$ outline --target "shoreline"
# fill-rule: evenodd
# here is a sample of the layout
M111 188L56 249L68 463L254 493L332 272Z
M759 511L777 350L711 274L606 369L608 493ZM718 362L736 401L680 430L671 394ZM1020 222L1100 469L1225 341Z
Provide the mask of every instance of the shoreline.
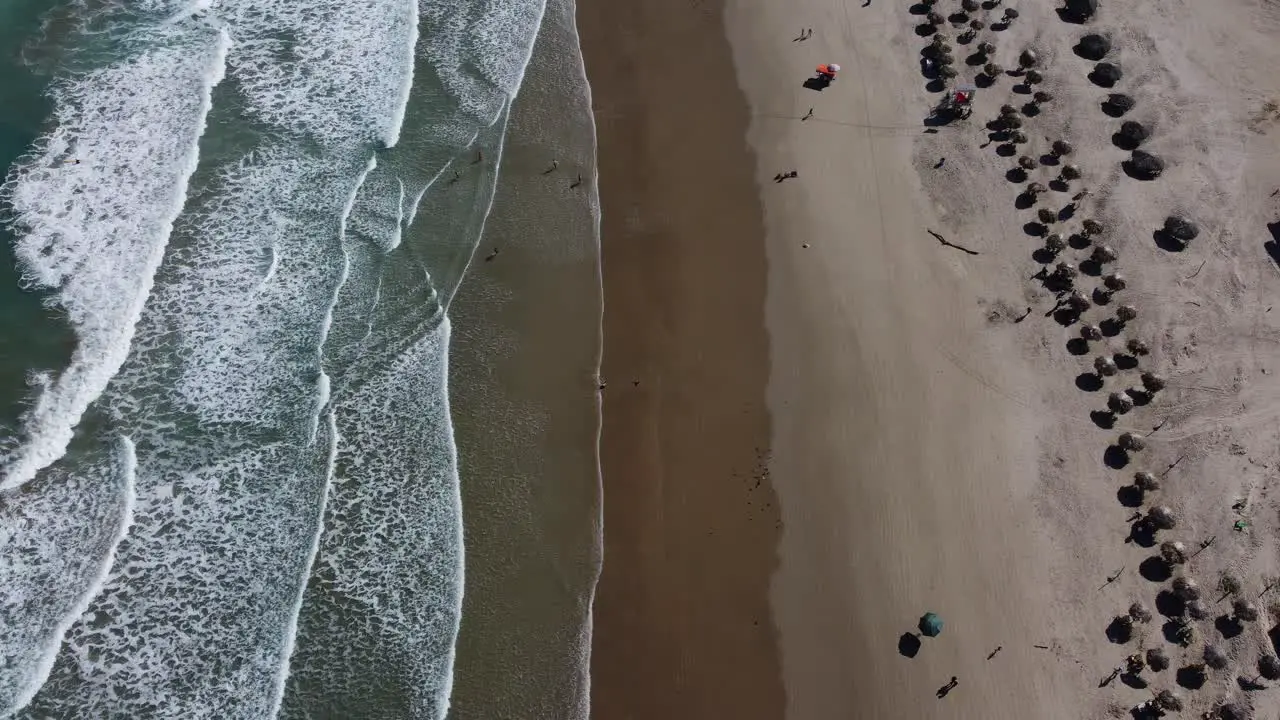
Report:
M604 507L604 561L593 614L592 717L599 720L642 718L781 718L785 709L777 646L768 603L769 583L776 565L779 508L768 477L769 417L765 402L769 351L763 321L766 274L762 220L746 134L748 109L727 65L730 51L719 22L720 2L650 4L626 8L590 0L578 4L578 23L597 125L604 290L603 417L601 448Z
M587 86L576 50L572 0L548 1L520 90L510 109L491 214L449 312L454 321L450 350L449 389L459 459L466 561L462 616L455 651L454 684L448 716L451 720L534 717L586 720L588 708L591 594L600 568L598 442L599 400L594 387L600 352L600 288L595 183L571 187L577 173L593 177L595 152Z

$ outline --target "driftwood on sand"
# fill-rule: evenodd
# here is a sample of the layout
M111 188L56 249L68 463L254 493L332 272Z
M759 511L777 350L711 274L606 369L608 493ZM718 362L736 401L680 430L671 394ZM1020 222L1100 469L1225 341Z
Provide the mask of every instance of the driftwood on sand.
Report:
M927 229L927 232L937 239L941 245L962 251L970 255L979 255L979 252L948 241L945 237L931 229Z

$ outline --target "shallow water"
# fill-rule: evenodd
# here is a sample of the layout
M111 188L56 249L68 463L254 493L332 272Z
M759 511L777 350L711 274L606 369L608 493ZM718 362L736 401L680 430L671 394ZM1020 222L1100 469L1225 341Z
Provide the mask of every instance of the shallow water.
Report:
M6 85L0 151L10 166L3 192L14 262L0 268L0 338L0 630L0 716L113 718L442 717L448 707L463 585L460 489L448 391L449 303L462 281L493 202L506 124L543 12L542 0L373 0L84 2L9 5L0 41L18 79Z

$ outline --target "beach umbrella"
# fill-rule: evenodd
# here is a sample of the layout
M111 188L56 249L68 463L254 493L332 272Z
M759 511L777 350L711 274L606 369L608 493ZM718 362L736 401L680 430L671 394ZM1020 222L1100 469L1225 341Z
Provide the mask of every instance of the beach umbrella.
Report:
M1136 102L1131 96L1121 93L1111 93L1102 104L1103 110L1116 117L1124 115L1135 106Z
M1145 623L1151 621L1153 616L1149 609L1140 602L1134 602L1129 609L1129 616L1136 621Z
M1220 577L1219 587L1226 595L1236 595L1241 591L1242 587L1239 579L1229 573L1225 573Z
M1123 73L1121 69L1113 63L1102 62L1097 64L1088 77L1094 84L1106 88L1114 87L1123 77Z
M1182 711L1183 705L1181 698L1175 693L1169 690L1163 690L1156 695L1155 700L1158 705L1164 709L1174 711Z
M1205 663L1210 667L1216 669L1222 669L1226 668L1229 662L1228 656L1216 645L1209 644L1204 647L1203 652L1203 656Z
M1170 665L1170 660L1166 651L1163 648L1157 647L1148 650L1146 654L1147 665L1154 671L1158 672L1167 669Z
M1164 231L1174 238L1180 241L1185 245L1188 242L1195 239L1199 233L1199 229L1197 225L1191 221L1181 216L1170 216L1166 218L1164 225Z
M1217 717L1223 720L1247 720L1252 716L1248 706L1238 703L1233 702L1224 704L1218 708Z
M1208 618L1210 614L1209 608L1201 599L1194 599L1186 603L1186 612L1193 620L1203 620Z
M1131 176L1140 180L1153 180L1161 175L1165 166L1163 161L1155 155L1139 150L1135 150L1131 153L1131 158L1123 164Z
M1173 529L1176 525L1176 516L1172 510L1166 506L1157 506L1152 508L1148 511L1147 518L1151 525L1159 529L1166 530Z
M1148 139L1150 133L1148 129L1140 123L1135 121L1125 121L1117 132L1113 141L1118 147L1127 150L1132 150L1137 148Z
M1160 553L1165 562L1171 565L1187 563L1188 558L1184 543L1176 541L1168 541L1161 544L1160 549ZM1154 479L1155 476L1148 473L1139 473L1139 475L1150 475Z
M1079 21L1083 21L1089 19L1097 12L1098 6L1098 0L1066 0L1066 14Z
M1242 621L1253 622L1258 620L1260 614L1256 605L1248 600L1238 599L1233 602L1233 616L1237 619Z
M1134 401L1127 393L1121 392L1110 393L1108 400L1108 408L1114 412L1121 414L1125 414L1133 410L1134 405Z
M919 629L925 635L931 637L935 637L941 633L944 625L942 618L935 613L931 612L927 612L921 618L919 622Z
M1099 265L1115 262L1118 258L1118 252L1112 247L1108 245L1100 245L1095 247L1090 257L1093 262Z
M1075 48L1076 54L1088 60L1095 61L1100 61L1108 54L1111 48L1111 42L1107 37L1097 34L1091 34L1083 36Z
M1095 359L1094 365L1096 373L1100 376L1112 376L1118 373L1118 367L1111 357L1101 356Z
M1185 577L1178 577L1173 581L1172 588L1173 592L1180 598L1188 602L1194 601L1200 599L1201 593L1198 583L1193 579Z

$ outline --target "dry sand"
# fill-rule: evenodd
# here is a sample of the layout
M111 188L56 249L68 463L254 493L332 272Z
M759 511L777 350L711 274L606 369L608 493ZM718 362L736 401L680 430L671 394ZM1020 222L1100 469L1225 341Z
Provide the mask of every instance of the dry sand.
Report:
M1042 154L1052 139L1068 139L1084 176L1069 192L1048 192L1036 206L1061 208L1080 187L1094 193L1059 231L1077 232L1084 217L1101 221L1129 285L1107 306L1088 309L1081 322L1098 324L1123 302L1138 308L1138 320L1078 355L1079 322L1064 327L1048 315L1055 298L1035 279L1039 241L1023 230L1036 211L1014 207L1021 187L1005 179L1015 159L999 156L984 127L1003 103L1023 104L1008 75L980 92L974 117L925 134L921 122L936 100L919 73L919 18L902 2L728 0L723 15L738 81L753 116L746 132L765 224L769 479L779 498L781 529L768 603L778 642L735 645L741 693L756 695L777 651L786 709L706 705L712 674L685 671L717 656L707 638L757 637L721 587L683 584L691 557L772 567L774 554L749 533L736 560L711 552L695 536L744 510L723 494L721 505L612 533L612 518L636 518L631 500L649 486L662 499L729 479L692 471L667 452L696 432L711 459L746 441L733 427L681 424L688 404L664 405L667 399L697 397L720 408L752 407L755 392L747 382L701 394L710 371L745 335L712 330L691 350L690 335L659 330L724 318L703 312L756 248L748 231L719 268L683 263L700 243L717 241L725 210L703 206L702 222L685 216L699 196L669 190L627 217L664 226L663 254L642 263L609 222L628 211L610 204L610 181L661 183L690 175L736 188L727 154L740 151L728 95L718 111L656 133L653 117L669 112L676 70L658 63L678 25L721 12L704 2L668 4L666 24L614 17L635 36L624 52L639 99L600 123L606 296L606 370L639 358L666 371L643 406L605 396L605 564L597 610L597 637L593 697L598 718L666 717L1069 718L1120 716L1152 694L1117 681L1099 685L1129 653L1158 646L1170 652L1175 669L1142 674L1152 689L1177 688L1193 718L1227 700L1253 706L1261 718L1280 710L1280 689L1246 690L1277 618L1268 608L1280 595L1259 595L1280 570L1275 539L1280 387L1269 351L1280 336L1271 296L1280 293L1280 271L1265 246L1280 215L1280 155L1276 142L1280 8L1267 2L1107 2L1086 26L1062 22L1049 3L1021 2L1017 22L955 48L964 81L973 77L968 48L988 39L1007 68L1025 47L1037 48L1052 101L1024 124L1030 143L1015 154ZM1105 628L1135 600L1153 608L1169 581L1149 581L1156 549L1126 541L1131 513L1117 494L1139 469L1163 475L1163 487L1144 500L1173 508L1179 525L1157 539L1215 543L1177 572L1200 582L1211 614L1186 648L1166 641L1160 613L1125 644L1109 642ZM1115 89L1138 101L1128 116L1153 128L1146 148L1168 161L1162 178L1145 183L1126 176L1111 137L1121 124L1098 107L1107 92L1086 79L1092 66L1071 49L1087 31L1110 35L1123 76ZM1169 386L1106 429L1097 426L1109 393L1138 385L1141 370L1161 373ZM1232 607L1217 589L1222 572L1234 574L1263 617L1227 638L1212 620ZM617 312L640 323L642 295L611 290L611 262L622 276L654 295L682 289L654 328L609 323ZM1088 391L1094 357L1118 352L1135 336L1153 349L1097 391ZM1231 660L1198 690L1178 688L1174 670L1200 661L1206 642L1224 648ZM1152 233L1175 210L1197 221L1202 233L1184 253L1159 248ZM910 659L898 653L899 639L927 609L942 613L948 627ZM608 126L632 120L666 143L633 144L627 161L611 168ZM1149 448L1110 468L1103 453L1126 429L1149 434ZM720 612L700 611L696 633L661 614L677 597L682 607L719 604ZM800 86L819 62L843 65L839 81L820 94ZM710 24L687 68L715 68ZM647 433L652 444L610 445L610 430ZM657 634L669 651L628 656L617 648L650 644ZM595 60L585 37L589 78L619 79ZM705 293L691 293L688 271L704 272ZM630 693L616 680L624 666L641 688ZM955 674L960 685L942 700L933 692ZM979 254L940 246L928 228ZM728 122L715 137L701 133L699 122ZM1089 294L1101 279L1085 274L1075 284ZM1090 251L1072 248L1059 259L1079 263ZM744 222L760 215L750 202L736 213ZM1058 169L1040 168L1030 178L1047 183ZM944 15L960 10L959 0L939 0ZM799 177L774 184L774 174L795 169ZM754 348L743 348L738 363L754 364ZM791 41L806 26L817 32L805 42ZM703 89L723 93L708 71Z

